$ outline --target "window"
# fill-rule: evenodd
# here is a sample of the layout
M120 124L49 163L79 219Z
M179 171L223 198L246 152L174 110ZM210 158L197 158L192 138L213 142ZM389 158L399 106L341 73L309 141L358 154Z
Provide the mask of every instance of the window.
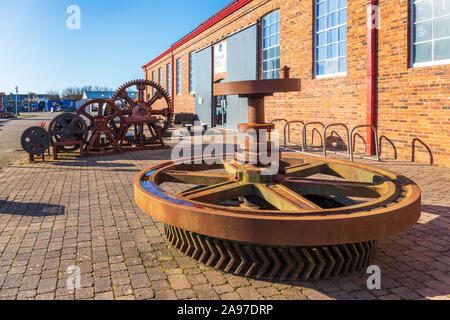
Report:
M177 95L181 95L182 91L182 83L181 85L182 77L182 62L181 58L178 58L176 64L176 87Z
M315 10L316 15L315 24L316 35L315 40L315 72L316 76L334 75L345 74L347 70L347 0L316 0L316 6Z
M158 73L158 83L161 87L162 85L162 68L159 68Z
M413 66L429 65L446 63L450 63L450 0L412 0L412 58Z
M171 65L170 63L166 65L166 75L167 73L166 80L166 86L168 94L171 95Z
M277 10L263 17L262 22L262 79L276 79L280 78L280 12L281 11Z
M195 93L195 54L193 51L191 54L190 52L189 63L189 89L190 93Z
M152 71L152 80L154 83L155 79L155 71ZM154 94L155 90L156 89L152 87L152 97Z

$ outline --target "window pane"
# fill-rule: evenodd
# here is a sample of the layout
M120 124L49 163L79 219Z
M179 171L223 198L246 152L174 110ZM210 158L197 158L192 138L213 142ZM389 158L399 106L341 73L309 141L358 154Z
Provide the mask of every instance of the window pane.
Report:
M339 43L339 55L340 57L347 56L347 52L346 41Z
M438 38L449 37L450 35L450 16L447 16L447 17L436 19L434 23L434 38Z
M338 40L338 29L333 29L328 31L328 43L333 42L337 42Z
M326 1L324 2L323 2L317 5L317 16L319 17L325 15L327 11L326 10L327 7L325 6L327 5Z
M337 10L337 0L330 0L326 1L328 2L328 12L331 12Z
M432 60L432 44L433 43L429 42L427 43L419 44L415 45L415 63L430 61Z
M347 0L339 0L339 8L342 8L347 7Z
M431 22L427 22L416 24L415 31L415 42L420 42L432 40L432 22L430 21Z
M327 28L327 17L321 17L323 18L319 18L317 23L317 27L318 31L319 31L323 30Z
M435 17L439 17L446 14L450 14L450 0L435 0L434 3L434 15Z
M327 42L327 33L325 32L320 32L322 33L318 33L317 40L317 46L322 46L326 44Z
M327 57L326 53L327 48L325 47L320 47L322 48L318 48L317 56L317 60L325 60Z
M336 58L338 53L338 48L337 44L332 44L334 45L329 45L328 48L328 56L327 54L328 59Z
M434 55L434 60L450 59L450 39L446 39L444 40L439 40L435 42Z
M340 59L339 60L339 72L346 72L347 70L347 60L346 58L342 58Z
M330 60L326 62L326 73L329 74L337 73L337 60Z
M317 73L318 75L322 75L325 74L325 62L318 62L317 65L316 70L317 68Z
M330 28L337 25L337 14L335 13L333 13L329 15L328 14L327 23L328 28Z
M339 24L343 24L347 22L347 11L345 8L344 10L340 10L339 13Z
M347 26L343 26L339 28L339 41L342 41L347 39Z
M432 17L432 7L431 0L425 0L418 3L414 4L415 8L415 22L419 22L427 19L431 19Z

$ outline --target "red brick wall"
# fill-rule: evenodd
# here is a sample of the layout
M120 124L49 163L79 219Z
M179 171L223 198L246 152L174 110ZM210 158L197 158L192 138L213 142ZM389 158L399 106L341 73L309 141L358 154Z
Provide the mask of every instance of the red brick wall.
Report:
M266 99L266 121L281 118L310 122L320 121L326 124L344 122L350 127L360 124L366 123L367 68L366 23L366 0L348 0L347 63L347 75L333 78L315 79L314 74L314 27L314 0L286 0L282 1L264 0L255 0L250 3L217 24L175 50L174 59L182 58L182 95L174 95L175 112L194 112L194 96L189 93L189 53L205 46L225 35L251 23L273 10L279 8L281 15L281 65L291 67L290 76L302 80L302 92L276 94L272 97ZM409 42L408 38L409 20L409 0L400 0L394 1L380 0L381 27L378 32L378 84L377 123L379 134L386 136L394 143L400 160L411 160L411 143L414 138L420 138L432 151L434 163L443 166L450 166L450 65L442 65L434 67L410 68L409 63ZM146 68L146 77L151 80L151 71L155 71L156 79L159 66L163 69L163 86L165 87L165 66L172 58L170 54ZM418 147L416 154L417 161L427 163L430 159L424 147ZM383 157L393 157L392 147L383 141ZM340 128L333 128L344 138L346 133ZM300 128L293 129L293 136L299 136ZM358 150L362 150L363 146L358 139ZM176 76L176 66L173 64L174 80ZM365 138L365 128L359 131ZM308 131L309 140L312 130ZM175 81L172 88L177 88Z

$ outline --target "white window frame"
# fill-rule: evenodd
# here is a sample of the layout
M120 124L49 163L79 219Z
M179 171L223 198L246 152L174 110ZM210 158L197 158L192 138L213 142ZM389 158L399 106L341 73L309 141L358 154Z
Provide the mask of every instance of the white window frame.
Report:
M318 34L317 27L318 22L317 15L317 0L314 0L314 48L313 46L314 54L314 61L313 65L314 73L314 79L319 79L341 77L347 76L348 66L348 1L351 0L347 0L347 8L346 6L347 13L347 20L345 24L347 29L346 39L347 45L346 47L347 51L346 57L347 61L347 67L345 72L341 72L325 74L321 75L317 74L317 37L317 32ZM332 28L328 28L321 31L322 32L327 32ZM340 25L339 24L334 27L338 29L344 24ZM338 12L343 9L339 9L335 12ZM339 63L338 66L339 68Z
M152 71L152 80L154 83L155 79L155 71ZM155 89L156 88L152 87L152 97L154 95Z
M171 63L168 63L166 66L166 88L169 95L171 95Z
M414 3L418 0L410 0L410 35L411 33L410 40L410 67L414 68L427 67L437 66L450 64L450 59L436 60L429 61L417 63L414 63L415 55L415 44L414 40L415 34L415 22L414 18L415 14L415 8ZM438 40L447 39L448 37L438 38L436 39L432 38L432 58L434 55L434 51L435 41ZM423 22L432 21L432 36L434 36L434 25L433 21L436 19L433 17L429 20L420 21ZM432 0L432 11L434 14L434 0ZM438 18L446 17L450 15L445 15ZM422 42L418 42L418 44L430 41L424 41Z
M162 88L162 69L161 66L158 70L158 83Z
M176 61L176 80L177 78L176 89L177 95L181 95L182 93L182 59L180 58L179 57Z
M272 79L272 78L264 78L264 73L267 72L272 72L277 71L276 69L270 70L264 70L264 62L267 61L271 60L275 60L277 58L273 58L264 60L264 51L267 51L273 48L279 47L280 49L280 55L278 58L280 61L280 67L281 65L281 13L280 9L278 9L270 12L264 15L261 19L261 29L265 28L262 24L263 19L271 15L276 13L278 10L280 17L280 30L279 34L280 38L280 42L277 45L265 48L263 46L264 38L263 34L263 30L262 30L261 31L261 79ZM281 78L281 71L282 70L278 69L278 78L274 78L274 79L278 79ZM275 36L278 34L274 33L276 34L270 35L271 36ZM266 27L270 26L271 25L267 25Z

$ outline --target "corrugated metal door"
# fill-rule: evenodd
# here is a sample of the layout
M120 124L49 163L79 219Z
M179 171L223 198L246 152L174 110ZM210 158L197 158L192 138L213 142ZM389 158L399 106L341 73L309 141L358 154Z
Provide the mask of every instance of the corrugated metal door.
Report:
M196 63L195 92L195 110L198 120L211 125L212 115L212 49L213 48L209 47L205 49L196 53L195 59Z
M232 36L228 40L228 77L226 82L252 80L256 80L258 75L257 56L258 58L258 26L254 25ZM248 122L248 99L230 95L227 98L227 129L236 129L238 124Z

